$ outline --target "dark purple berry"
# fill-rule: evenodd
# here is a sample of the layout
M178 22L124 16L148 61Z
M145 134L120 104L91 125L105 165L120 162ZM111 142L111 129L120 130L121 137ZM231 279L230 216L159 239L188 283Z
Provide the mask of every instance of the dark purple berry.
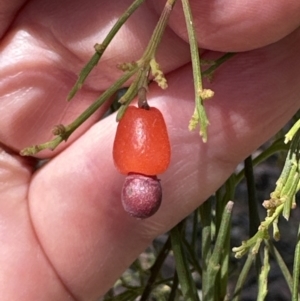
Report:
M125 211L134 217L142 219L147 218L153 215L159 208L161 203L162 197L162 190L160 182L156 176L147 176L139 174L130 173L126 178L123 186L122 193L122 203Z

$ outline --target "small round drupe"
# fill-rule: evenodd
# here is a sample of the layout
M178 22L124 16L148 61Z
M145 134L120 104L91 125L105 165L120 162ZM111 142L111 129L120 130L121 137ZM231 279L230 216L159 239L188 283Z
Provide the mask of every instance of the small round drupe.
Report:
M147 176L139 174L130 173L126 178L123 186L122 193L122 203L125 211L134 217L143 219L152 216L159 208L161 203L162 197L162 190L160 182L155 176Z

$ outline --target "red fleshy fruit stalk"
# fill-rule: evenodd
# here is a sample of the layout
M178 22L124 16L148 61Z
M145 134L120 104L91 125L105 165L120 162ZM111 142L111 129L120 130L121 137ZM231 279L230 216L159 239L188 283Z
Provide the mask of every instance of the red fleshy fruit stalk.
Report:
M151 216L159 209L162 198L162 191L160 181L155 175L165 172L170 162L171 151L169 139L165 122L162 114L157 108L151 107L149 109L139 108L130 105L118 125L113 148L113 158L116 166L120 173L127 175L122 191L122 203L126 212L135 217L144 219Z

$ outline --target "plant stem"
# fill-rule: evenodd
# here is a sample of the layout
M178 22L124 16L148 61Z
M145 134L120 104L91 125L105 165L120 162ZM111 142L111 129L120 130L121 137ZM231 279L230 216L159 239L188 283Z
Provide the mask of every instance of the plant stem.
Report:
M191 9L188 0L182 0L183 9L188 33L192 61L193 77L194 81L195 103L195 107L193 115L189 125L189 129L191 130L195 129L196 126L199 122L200 128L200 136L202 136L203 141L206 142L207 140L207 127L209 123L203 103L205 99L212 97L213 93L206 93L203 89L202 83L201 68L199 52L198 47Z
M239 301L241 297L241 292L248 275L249 272L253 262L254 262L256 255L256 254L249 253L246 261L243 266L242 270L239 275L235 288L232 301Z
M259 276L258 291L257 301L264 301L268 291L268 286L267 288L268 280L267 282L269 272L270 270L269 255L269 251L267 247L265 245L264 250L264 260L263 265L261 268L261 272Z
M225 241L219 262L220 262L220 271L216 277L215 288L215 295L216 299L221 300L225 298L227 293L228 285L229 258L231 253L230 242L230 230L231 226L229 224L227 231ZM221 229L222 218L227 205L229 200L235 199L234 198L236 182L235 179L235 174L232 174L227 180L222 189L219 189L216 194L216 211L215 215L216 233L219 233ZM225 193L223 189L223 188L225 188Z
M68 95L67 99L70 100L74 97L76 93L82 86L85 80L94 67L97 65L104 52L116 34L122 26L127 20L134 12L145 0L135 0L121 16L110 31L101 44L96 44L95 47L96 52L95 53L90 60L81 71L79 75L78 79Z
M207 274L206 287L203 286L203 300L211 301L215 300L215 296L216 292L215 288L216 278L220 270L220 260L223 250L225 243L226 238L228 238L228 228L230 223L233 205L233 201L229 201L224 209L220 230L218 233L215 245L211 256L209 259Z
M172 247L174 254L176 264L176 268L183 296L185 301L195 301L199 300L196 288L195 283L192 278L190 269L189 268L187 260L183 247L183 243L181 239L180 229L180 225L176 225L171 231L171 239Z
M254 158L252 163L254 167L255 166L256 166L270 157L274 154L281 151L287 151L288 149L288 145L285 144L282 138L279 139L272 143L272 145L265 150L255 158ZM242 169L236 176L236 183L238 184L244 178L245 174L245 169Z
M140 299L140 301L147 301L153 287L153 285L164 262L166 258L169 253L171 246L171 241L170 236L167 241L165 243L159 254L156 259L155 263L153 265L150 270L151 274L144 289L143 293Z
M176 296L176 294L178 287L178 283L179 283L177 271L175 270L173 278L171 290L170 294L168 298L168 301L174 301Z
M64 127L64 131L58 136L52 140L48 142L39 145L35 145L24 149L19 153L23 156L33 155L40 151L45 149L49 149L54 150L62 141L66 141L73 132L85 121L112 95L136 72L136 68L132 70L127 72L122 76L108 89L90 106L79 116L71 123Z
M293 274L293 282L292 297L292 301L298 301L299 284L300 268L300 225L299 223L298 231L296 248L295 249L294 259Z
M117 121L121 119L125 112L129 104L138 93L140 93L139 98L139 106L143 108L148 109L146 94L148 86L148 78L151 69L153 75L154 74L159 72L164 79L163 74L155 60L156 51L160 43L169 19L172 9L174 5L177 0L168 0L166 3L159 20L155 28L148 44L141 58L136 63L138 70L135 78L133 82L126 93L122 97L119 102L123 104L119 110L117 116Z
M211 215L212 207L212 198L210 198L199 207L200 218L202 229L201 253L202 263L202 291L208 291L210 285L208 281L209 280L208 273L208 269L209 261L211 256L212 234L212 219Z
M211 78L216 69L218 69L220 66L221 65L228 60L233 57L236 53L225 53L225 54L221 56L221 57L214 61L213 65L202 72L202 76L205 77Z
M144 53L143 58L148 58L149 60L153 58L157 50L158 45L159 45L161 40L167 24L172 10L177 0L168 0L166 3L162 13L158 22L156 26L153 34Z
M285 279L287 284L289 287L291 293L292 293L293 281L293 279L287 266L282 257L275 246L274 245L272 241L269 241L265 240L265 244L267 245L270 252L275 259Z

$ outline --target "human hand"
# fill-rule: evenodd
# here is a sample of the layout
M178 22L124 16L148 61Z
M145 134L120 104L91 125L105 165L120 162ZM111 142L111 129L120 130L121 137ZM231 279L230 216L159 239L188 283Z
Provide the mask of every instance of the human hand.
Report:
M103 107L72 136L54 152L48 151L38 154L38 158L52 156L53 160L37 171L33 171L33 160L16 155L22 148L49 140L53 125L71 121L121 74L115 67L117 63L130 62L139 58L145 48L165 1L148 1L131 18L112 43L78 95L68 104L65 99L80 70L93 53L93 44L102 41L116 19L132 1L48 1L4 0L0 7L0 31L2 35L0 47L0 97L1 101L0 140L3 146L0 156L0 242L0 295L2 300L93 300L105 293L123 271L156 236L167 231L197 207L222 184L234 169L236 165L284 125L299 108L300 30L296 30L300 22L300 1L273 1L262 6L259 1L245 2L194 1L193 10L199 43L204 52L203 58L214 58L220 54L211 51L251 51L238 54L218 70L212 83L205 85L215 91L215 97L206 103L210 123L208 141L205 145L197 133L186 130L194 107L194 94L189 49L184 22L178 1L156 58L167 76L169 88L164 92L154 84L149 87L149 103L161 109L167 122L172 148L172 162L167 172L161 176L164 197L162 206L154 216L146 220L137 220L127 215L121 205L120 194L124 177L118 174L112 161L112 145L116 128L115 115L96 122L107 108Z

